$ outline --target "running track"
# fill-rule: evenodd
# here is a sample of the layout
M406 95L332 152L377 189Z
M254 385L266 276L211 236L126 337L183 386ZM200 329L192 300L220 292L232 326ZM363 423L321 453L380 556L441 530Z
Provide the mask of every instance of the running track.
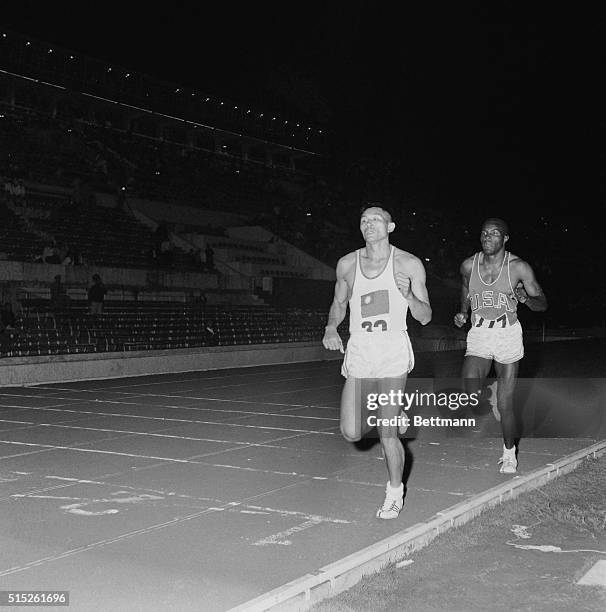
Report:
M436 429L419 431L407 444L409 475L404 513L395 521L377 521L373 515L384 491L385 469L377 444L353 445L344 442L339 434L337 409L342 382L337 361L16 388L0 388L0 590L70 590L70 610L224 611L425 519L503 481L495 466L502 445L492 416L486 415L474 433L463 435ZM523 473L604 438L604 340L553 342L531 347L519 373L535 381L524 397L528 404L559 412L560 425L569 409L586 416L566 435L554 434L553 419L533 419L543 428L524 438L520 447L520 468ZM458 352L418 355L415 377L458 376L462 355Z

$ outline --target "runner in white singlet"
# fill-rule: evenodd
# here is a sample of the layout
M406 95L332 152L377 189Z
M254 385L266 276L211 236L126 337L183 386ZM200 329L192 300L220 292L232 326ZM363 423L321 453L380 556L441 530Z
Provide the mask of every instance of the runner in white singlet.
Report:
M389 235L395 227L389 212L379 206L369 206L362 212L360 227L365 243L364 247L341 258L337 264L335 294L330 310L323 342L325 348L345 352L342 372L346 378L341 399L340 425L343 436L350 441L358 441L373 428L368 418L370 389L393 398L398 391L403 392L408 372L413 368L414 358L407 332L406 317L409 309L414 318L425 325L431 320L431 309L425 283L425 271L420 259L389 244ZM400 418L400 427L391 424L377 426L389 476L384 503L377 512L377 518L388 519L397 517L403 506L403 476L405 453L397 433L402 434L406 428L400 405L392 401L378 408L378 419ZM350 339L345 351L337 328L346 315L348 303L350 308Z

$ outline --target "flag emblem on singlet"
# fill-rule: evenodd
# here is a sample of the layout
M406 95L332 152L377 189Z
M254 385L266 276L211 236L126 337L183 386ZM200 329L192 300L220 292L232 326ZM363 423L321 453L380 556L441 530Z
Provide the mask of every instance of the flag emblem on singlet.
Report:
M361 296L361 316L364 318L389 313L389 290L379 290Z

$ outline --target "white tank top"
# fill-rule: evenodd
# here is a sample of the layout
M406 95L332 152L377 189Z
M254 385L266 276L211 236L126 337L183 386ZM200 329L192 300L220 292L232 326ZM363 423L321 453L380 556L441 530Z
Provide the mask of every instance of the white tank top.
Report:
M349 334L360 333L371 333L375 334L398 333L407 330L406 318L408 309L408 303L398 289L395 280L395 266L394 259L395 247L391 246L389 258L382 272L374 278L369 278L364 275L361 265L361 249L356 251L356 266L352 292L349 300L350 314Z

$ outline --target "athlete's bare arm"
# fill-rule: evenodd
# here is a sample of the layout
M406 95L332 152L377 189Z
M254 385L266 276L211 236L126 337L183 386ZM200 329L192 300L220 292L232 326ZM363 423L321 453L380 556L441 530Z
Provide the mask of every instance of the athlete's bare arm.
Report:
M460 328L468 321L468 313L470 305L469 298L469 280L471 275L473 264L473 257L469 257L463 261L460 267L461 280L462 280L460 300L460 311L455 315L454 320L455 325Z
M395 278L398 288L403 296L408 302L410 311L413 317L423 325L425 325L431 321L432 315L432 311L426 286L426 273L423 265L420 259L411 254L398 249L395 256Z
M336 269L336 281L333 301L330 308L326 327L323 342L324 347L330 350L339 350L344 353L342 340L337 331L337 327L344 320L347 310L347 305L351 292L353 281L354 268L356 263L356 253L354 252L343 257L338 261Z
M547 300L537 280L531 267L528 263L514 255L511 255L510 266L511 281L514 288L514 295L518 302L525 304L533 311L544 311L548 308Z

